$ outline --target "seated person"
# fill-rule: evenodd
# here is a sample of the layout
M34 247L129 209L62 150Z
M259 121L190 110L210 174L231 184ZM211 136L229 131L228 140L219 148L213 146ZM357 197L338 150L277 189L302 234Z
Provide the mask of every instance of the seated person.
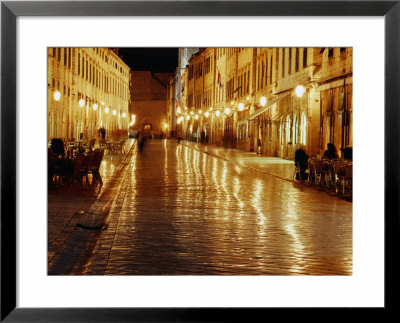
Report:
M352 161L352 147L341 148L342 154L342 159L346 161Z
M300 170L300 174L296 174L296 179L305 180L309 179L308 178L308 174L306 172L306 171L308 168L308 156L304 150L305 149L299 148L295 153L295 164L299 166Z
M324 153L323 158L326 159L335 160L339 159L339 158L336 147L335 146L333 143L328 143L327 145L327 149Z

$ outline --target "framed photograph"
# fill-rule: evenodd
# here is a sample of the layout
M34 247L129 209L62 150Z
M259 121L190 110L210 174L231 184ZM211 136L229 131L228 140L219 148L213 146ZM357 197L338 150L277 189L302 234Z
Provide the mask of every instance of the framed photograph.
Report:
M286 311L309 318L312 313L303 309L323 309L338 318L344 314L331 309L365 309L369 316L383 317L396 310L395 292L399 286L399 278L395 272L399 241L398 185L400 14L400 1L165 1L1 1L1 322L49 321L54 322L151 322L254 321L273 312L286 316ZM325 205L300 183L305 175L299 163L293 164L296 148L306 147L314 158L323 160L321 146L338 142L342 161L353 149L355 166L351 176L351 185L336 172L339 182L332 181L335 192L329 196L352 191L352 200L344 212L340 199L331 199L334 212L322 220L314 215L303 227L301 211L293 209L295 193L287 191L268 196L268 189L255 180L246 191L220 183L218 196L232 190L233 204L252 204L254 222L229 221L228 213L240 210L233 207L210 222L203 223L206 236L196 226L157 222L153 227L139 219L135 225L149 228L142 235L153 235L162 240L164 245L146 241L147 246L165 249L167 255L182 255L167 262L169 267L153 267L161 253L148 254L148 248L127 260L143 266L141 271L128 271L117 261L132 249L115 237L114 268L105 274L105 267L111 263L107 235L115 234L113 224L129 226L127 219L109 216L106 224L96 222L95 212L105 212L107 203L93 203L93 210L76 212L63 233L71 238L54 240L65 252L62 257L50 247L51 228L48 219L49 212L57 213L53 225L65 221L66 198L78 210L86 190L76 189L81 199L65 195L60 187L66 185L102 185L115 178L95 167L96 154L108 154L105 167L113 171L131 155L130 168L159 170L151 161L143 162L147 147L162 157L164 170L159 178L173 178L169 158L182 159L179 148L213 143L225 149L238 148L258 156L272 149L277 156L290 161L289 181L296 191L308 196L307 208L326 216ZM290 221L283 221L282 239L268 242L292 241L297 255L290 263L246 249L246 243L273 232L275 224L258 204L269 197L288 206ZM129 74L130 66L122 59L132 48L141 49L142 56L158 61L179 50L180 59L169 79L159 72ZM177 87L181 100L172 100L164 118L157 125L144 102L146 90L132 91L129 84L146 84L150 82L173 98ZM114 210L122 210L123 204L142 205L148 211L159 196L153 192L127 189L129 182L122 191L103 190L97 200L106 201L106 195L115 194ZM280 270L247 270L241 259L232 267L229 258L220 258L221 251L229 254L235 246L242 251L232 254L248 255L251 266L276 265ZM202 261L208 266L196 270L196 254L184 254L199 233L210 257ZM103 102L102 89L143 106L146 113L132 115L118 100ZM73 244L91 240L98 247L96 257L72 252ZM223 247L214 249L219 228L233 226L245 233L246 241L224 229ZM76 104L76 111L58 115L54 108L63 97ZM185 217L200 208L218 212L213 200L198 204L193 198L193 209L182 207ZM343 256L343 231L329 231L331 227L342 228L351 224L348 257ZM217 121L220 113L224 115L224 124L203 122L195 131L188 120L213 116ZM339 76L322 77L325 65L333 70L336 55L341 63ZM164 216L176 216L171 210L181 206L181 200L163 205ZM137 245L144 241L137 227L120 235L134 238ZM306 131L314 108L322 117L319 125ZM226 174L226 166L213 163L214 173ZM182 237L163 235L159 223ZM309 164L307 185L318 178ZM316 235L305 243L303 234L313 227ZM69 229L74 228L87 238L75 240ZM193 89L200 78L203 83L202 97ZM78 88L83 81L95 89L89 93ZM227 272L220 272L219 259L227 260ZM97 58L113 66L108 75ZM318 262L324 259L332 270L322 270ZM310 247L316 257L302 261ZM229 80L228 69L235 62L235 73ZM73 65L75 73L60 72L62 64L66 70ZM86 121L82 124L71 119L78 114ZM313 74L310 80L300 73L302 69ZM320 150L305 143L317 140ZM215 75L211 82L205 76L211 71ZM132 158L132 151L142 154L142 158ZM198 274L211 268L216 270L204 275ZM178 259L186 259L189 265L185 267ZM289 115L286 106L297 110ZM248 200L241 199L241 193L250 196ZM144 49L157 49L157 55ZM280 145L271 143L274 135ZM172 238L172 253L167 250ZM217 108L217 100L226 102ZM328 247L329 258L323 257ZM59 202L48 203L51 198Z

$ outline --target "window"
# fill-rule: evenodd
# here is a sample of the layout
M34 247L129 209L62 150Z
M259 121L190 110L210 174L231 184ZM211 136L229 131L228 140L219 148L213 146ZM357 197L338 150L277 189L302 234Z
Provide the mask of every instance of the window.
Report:
M270 69L270 75L269 76L270 80L270 84L272 84L272 70L273 72L272 65L272 56L270 56L270 67L269 65Z
M292 127L290 116L287 116L286 124L287 122L286 129L286 137L287 143L291 142L291 125Z
M207 59L206 57L205 64L205 74L208 74L211 70L211 60L209 56Z
M78 53L78 75L80 75L80 53Z
M301 120L301 144L305 145L306 143L306 116L303 112Z
M250 81L249 75L250 77L250 72L248 69L247 76L247 81L248 79L247 86L247 91L246 91L248 95L249 91L249 86L250 82L249 79Z
M194 66L193 65L189 67L189 77L188 75L189 79L189 80L193 79L194 70Z
M334 50L333 48L329 48L328 51L328 59L332 59L333 58Z
M307 67L307 55L308 53L307 48L304 48L303 51L303 68Z
M285 48L283 48L282 51L282 74L281 74L283 78L285 75Z
M298 72L299 68L299 48L294 49L296 50L295 65L295 72Z
M262 64L262 68L261 66L262 71L261 74L262 72L261 77L261 88L264 88L264 79L265 65L263 60Z
M292 48L287 49L289 50L289 56L288 69L288 73L290 76L291 72L292 58Z

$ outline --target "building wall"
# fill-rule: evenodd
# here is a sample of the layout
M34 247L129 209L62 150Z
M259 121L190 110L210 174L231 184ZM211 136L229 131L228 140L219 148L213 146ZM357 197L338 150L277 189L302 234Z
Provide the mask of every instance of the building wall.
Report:
M150 126L149 131L154 134L168 133L168 92L170 80L175 75L172 73L153 73L149 71L131 71L131 99L130 110L132 114L136 116L134 128L140 131L144 131L146 125Z
M352 145L352 48L215 48L214 92L211 113L208 120L211 124L210 142L249 151L256 151L266 155L292 159L297 148L304 147L310 155L322 154L328 142L334 142L338 149ZM203 92L210 85L203 76L199 79L190 79L184 94L187 98L202 86ZM190 60L186 71L195 73L196 66L204 61L206 51L203 49ZM193 129L188 126L190 122L185 121L181 126L188 135ZM193 112L199 108L194 100L187 113ZM297 86L302 86L304 92L300 97L296 92Z
M119 133L127 133L129 122L128 104L129 106L129 68L112 50L105 48L48 48L48 139L54 138L75 139L81 138L88 140L97 138L99 128L104 127L108 136ZM60 93L60 97L57 101L54 96L56 92Z

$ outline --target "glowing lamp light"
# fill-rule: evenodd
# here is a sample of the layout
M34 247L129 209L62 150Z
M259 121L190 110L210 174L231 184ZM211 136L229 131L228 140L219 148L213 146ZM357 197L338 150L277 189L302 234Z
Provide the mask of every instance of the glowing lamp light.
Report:
M196 114L195 117L196 120L200 117Z
M216 116L219 117L220 115L220 111L218 109L216 112Z
M207 117L209 116L209 112L205 112L204 116L205 114L205 117Z
M99 105L95 104L93 106L93 110L97 110L98 106Z
M105 113L109 113L109 107L105 107Z
M261 97L260 102L261 106L265 106L267 102L267 99L265 97Z
M244 104L242 103L241 102L238 106L239 111L242 111L244 108Z
M82 107L84 106L85 102L83 99L80 99L79 102L79 106Z
M54 94L54 99L57 101L59 101L61 97L61 95L59 91L56 91Z
M177 113L180 114L182 112L180 107L177 108Z
M189 120L190 119L190 115L187 115L186 118L186 120Z
M124 113L126 112L122 113L122 117L125 118L126 118L126 113Z
M202 114L202 110L199 110L198 113L201 114Z
M117 111L115 109L112 111L113 115L116 115L117 113Z
M224 112L226 112L224 113L228 115L230 113L230 109L228 108L226 108Z
M300 85L296 87L295 92L297 97L302 97L305 91L305 88L302 86Z

